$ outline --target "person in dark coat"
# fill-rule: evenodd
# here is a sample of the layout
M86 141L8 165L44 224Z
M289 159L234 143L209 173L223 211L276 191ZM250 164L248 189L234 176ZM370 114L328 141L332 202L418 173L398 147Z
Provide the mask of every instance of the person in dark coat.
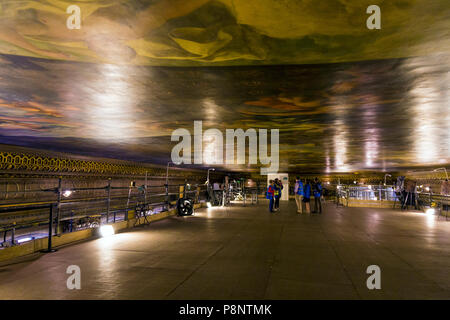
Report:
M315 204L313 213L322 213L321 199L322 193L322 187L320 182L317 177L316 177L314 181L313 188L313 193L315 201Z
M274 182L275 192L275 196L274 194L275 199L274 206L274 210L277 211L279 210L279 200L280 200L283 187L283 185L281 181L277 178L276 178Z
M311 184L309 178L304 185L304 190L303 201L305 204L305 209L306 213L311 213L310 206L311 188Z
M273 208L274 202L275 190L274 185L274 181L270 179L269 184L267 191L266 198L269 199L269 210L270 212L274 212Z

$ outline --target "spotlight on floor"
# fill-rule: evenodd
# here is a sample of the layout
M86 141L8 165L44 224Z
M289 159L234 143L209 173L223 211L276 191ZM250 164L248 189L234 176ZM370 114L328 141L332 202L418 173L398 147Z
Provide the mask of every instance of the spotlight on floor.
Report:
M207 202L206 204L208 208L211 208L212 206L211 202Z
M430 208L428 209L424 212L428 215L434 215L435 213L435 209L434 208Z
M102 237L107 237L113 235L114 235L114 228L110 225L104 225L100 227L100 233Z

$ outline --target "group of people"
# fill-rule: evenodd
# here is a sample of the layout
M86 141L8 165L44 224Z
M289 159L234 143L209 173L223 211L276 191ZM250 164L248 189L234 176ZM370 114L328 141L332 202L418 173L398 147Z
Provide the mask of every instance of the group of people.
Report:
M267 192L267 197L269 200L269 211L271 212L275 212L279 210L279 201L281 197L283 188L283 185L281 181L277 178L274 180L270 180Z
M311 200L311 196L314 196L314 205L312 213L322 213L322 208L321 199L323 195L323 188L318 178L316 178L312 181L307 179L305 183L302 182L299 177L297 177L294 189L295 198L297 207L297 213L301 214L305 211L307 213L311 213L311 208L310 204ZM269 212L275 212L279 210L279 201L281 197L283 186L282 182L278 179L268 181L270 182L267 191L267 199L269 199ZM303 205L304 203L305 210L303 210Z
M304 212L303 207L304 203L306 213L311 213L311 208L310 204L311 200L311 195L315 196L314 197L314 205L312 213L322 213L322 208L321 199L323 195L323 188L318 178L316 178L312 181L307 179L305 183L302 182L299 177L297 177L294 189L295 198L297 207L297 213L301 214Z

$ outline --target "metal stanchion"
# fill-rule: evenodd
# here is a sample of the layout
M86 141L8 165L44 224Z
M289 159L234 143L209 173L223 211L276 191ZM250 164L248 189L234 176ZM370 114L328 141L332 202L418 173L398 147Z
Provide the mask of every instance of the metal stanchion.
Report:
M169 202L169 187L167 183L165 185L165 195L166 201L165 201L167 206L167 210L169 210L170 203Z
M226 194L225 185L222 192L222 206L223 206L227 205L225 204L226 198Z
M73 232L73 222L74 210L71 210L71 214L70 227L70 232Z
M200 201L200 186L197 185L196 190L196 198L195 203L199 203Z
M108 179L107 194L107 206L106 221L107 225L109 222L110 205L111 184L111 178Z
M41 251L47 253L58 251L57 250L52 248L52 227L54 218L53 215L53 204L49 206L49 215L48 234L48 248L44 250Z
M60 234L59 230L60 224L60 209L61 205L62 189L62 177L59 177L58 179L57 198L56 216L55 231L55 235L59 235Z
M148 176L147 178L148 174L146 170L145 174L145 178L144 191L144 204L147 204L147 184Z
M258 206L259 191L260 193L259 186L259 181L257 181L256 190L256 203Z
M15 227L16 223L14 220L13 225L13 226L11 230L11 245L13 245L14 247L15 243ZM6 236L6 233L5 234Z
M128 212L130 200L132 187L130 184L128 191L128 196L126 206L125 212L125 216L124 220L127 221L128 221Z

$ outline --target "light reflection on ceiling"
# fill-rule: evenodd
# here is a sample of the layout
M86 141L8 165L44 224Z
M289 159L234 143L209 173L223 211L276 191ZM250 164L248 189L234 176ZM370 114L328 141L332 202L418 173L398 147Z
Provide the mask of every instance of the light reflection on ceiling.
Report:
M0 133L2 143L89 155L157 163L164 163L170 159L170 152L175 143L170 141L171 132L178 128L187 128L193 133L194 120L203 120L203 130L218 128L224 135L226 129L255 128L280 129L280 170L295 171L347 172L357 170L388 170L450 164L449 95L449 55L426 57L352 63L286 66L266 66L189 68L134 66L126 66L52 61L13 56L1 56L0 81Z

